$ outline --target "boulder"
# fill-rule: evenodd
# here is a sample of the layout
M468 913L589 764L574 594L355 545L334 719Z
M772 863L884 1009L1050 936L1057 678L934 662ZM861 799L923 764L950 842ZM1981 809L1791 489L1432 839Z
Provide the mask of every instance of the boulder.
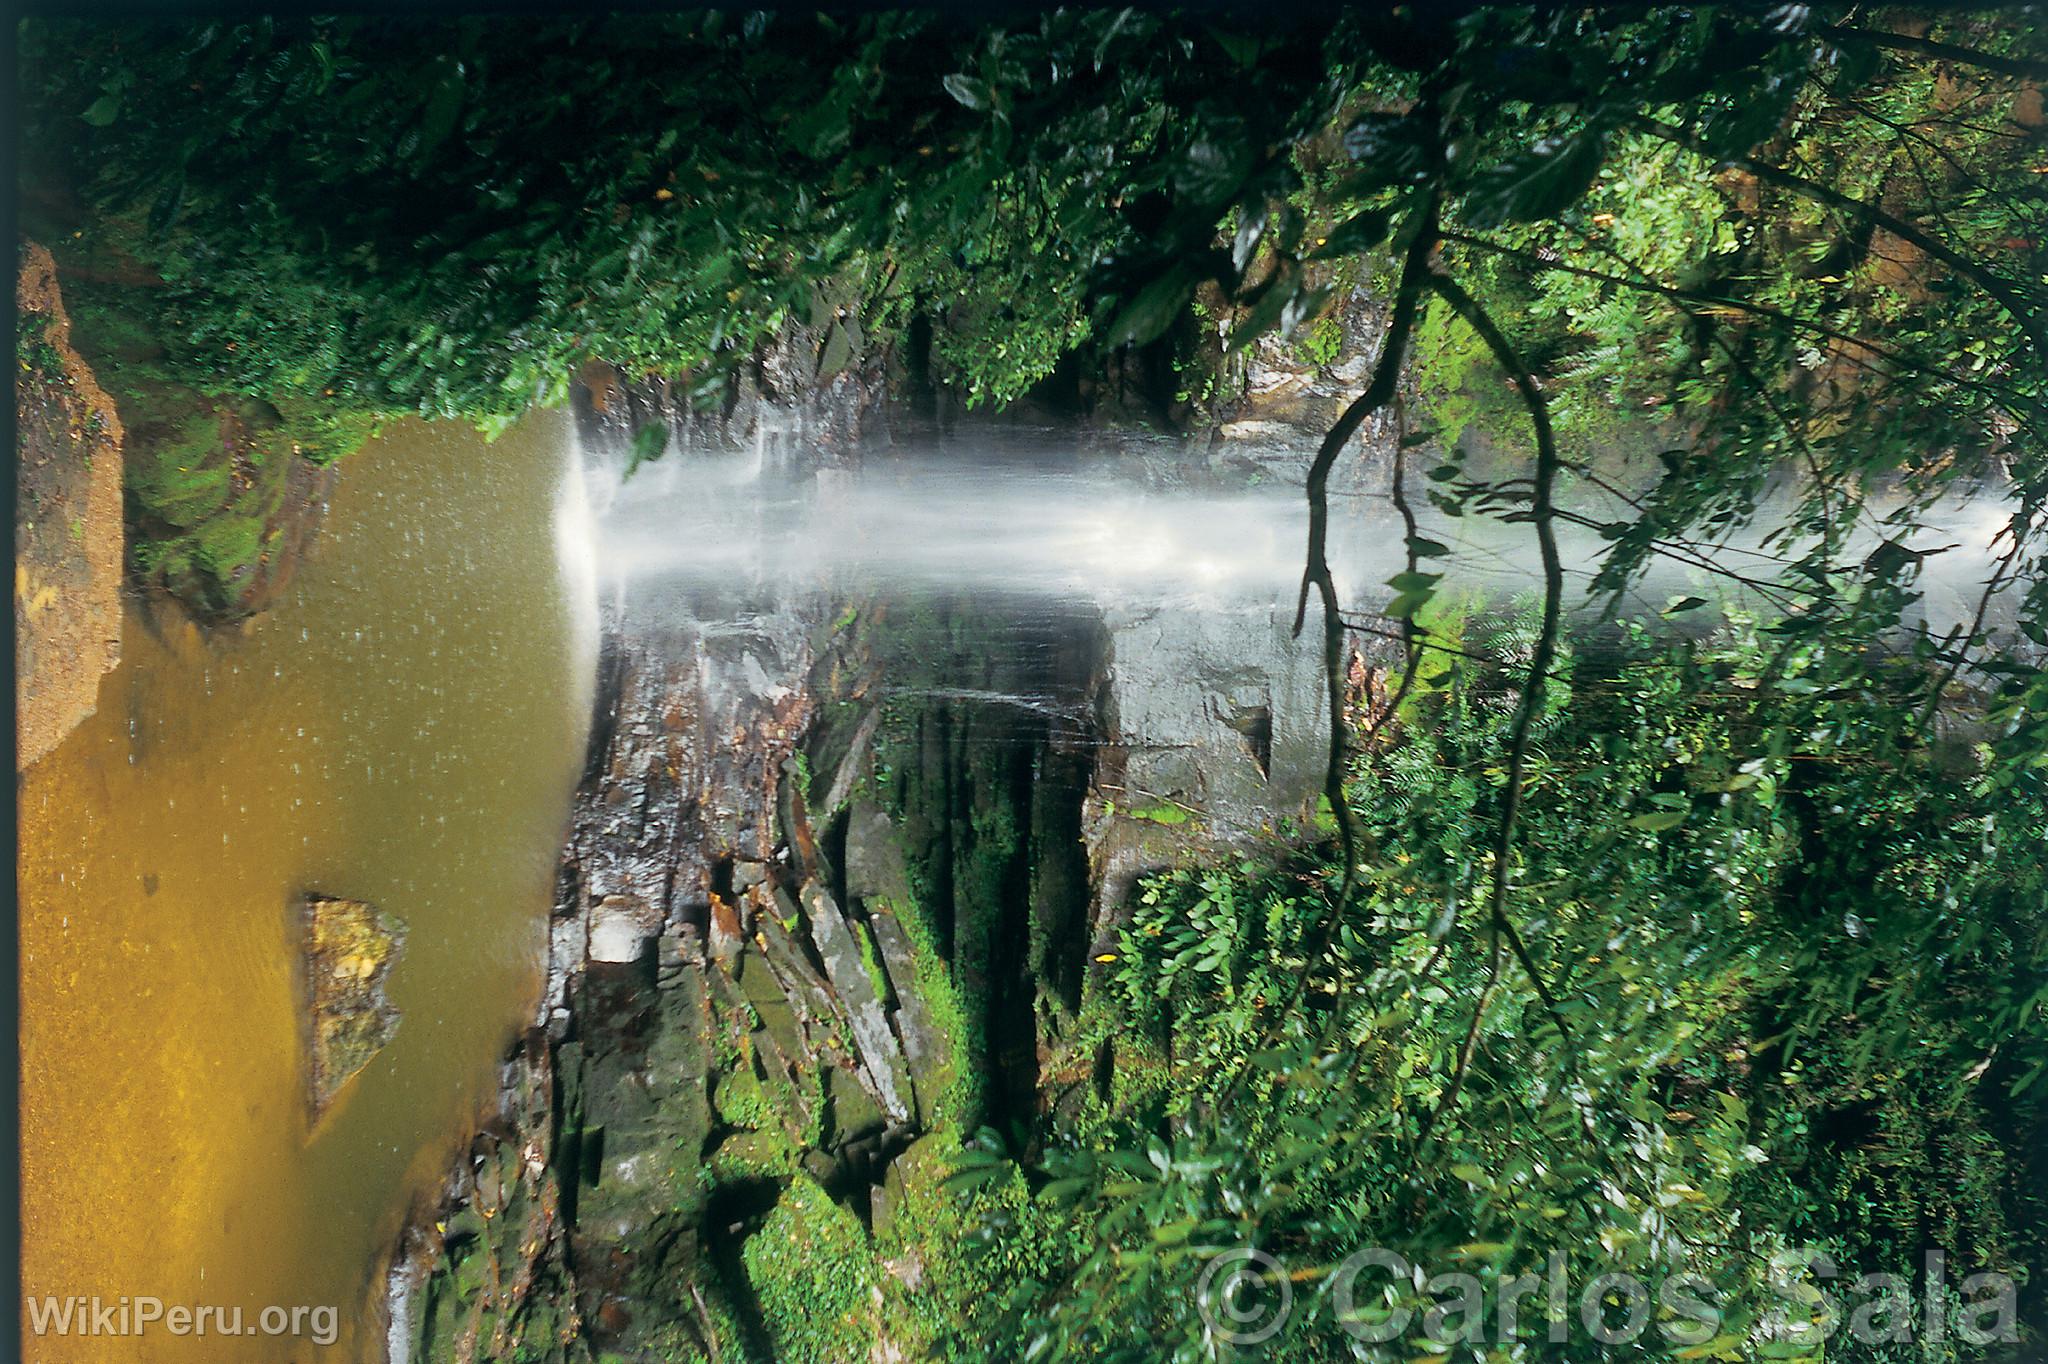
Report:
M952 1071L949 1043L934 1019L916 977L914 948L892 905L871 902L868 923L898 1003L895 1019L917 1106L920 1126L928 1129L941 1120L935 1105Z
M837 903L817 881L807 881L799 894L809 922L812 938L843 1009L851 1035L875 1087L876 1096L892 1121L907 1121L912 1113L906 1097L910 1089L908 1070L895 1036L891 1033L864 960Z
M327 1112L341 1088L389 1042L399 1026L400 1012L386 996L387 979L403 950L405 927L397 917L361 901L308 893L303 900L303 963L308 1045L308 1097L310 1116L315 1123Z

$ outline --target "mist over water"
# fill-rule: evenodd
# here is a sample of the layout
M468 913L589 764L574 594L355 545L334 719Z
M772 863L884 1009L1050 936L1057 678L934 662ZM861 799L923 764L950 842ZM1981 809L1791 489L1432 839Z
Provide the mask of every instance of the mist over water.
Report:
M697 591L987 592L1055 598L1125 609L1177 606L1201 610L1293 605L1300 584L1308 519L1302 487L1306 459L1230 486L1162 487L1162 461L1140 455L1086 454L1056 432L966 436L870 454L858 469L809 469L785 438L740 453L676 450L625 477L622 460L586 454L595 570L623 601ZM1622 599L1623 616L1656 616L1682 595L1775 614L1771 599L1712 569L1768 582L1791 554L1766 536L1790 512L1788 495L1700 554L1658 558ZM1928 555L1918 583L1925 620L1938 632L1969 620L1995 554L1990 545L2012 511L1999 490L1984 490L1939 504L1902 543ZM1422 566L1444 574L1443 586L1508 601L1541 588L1540 560L1532 527L1477 513L1453 518L1432 507L1418 486L1410 494L1422 533L1452 551ZM1406 567L1403 524L1385 488L1355 484L1331 491L1330 556L1347 615L1370 619L1392 594L1384 581ZM1571 608L1582 609L1609 542L1590 527L1560 523L1557 528ZM1901 531L1883 522L1897 502L1871 504L1843 556L1857 560ZM1629 510L1608 494L1575 490L1565 505L1594 520L1625 519Z
M1287 562L1299 549L1300 496L1280 487L1211 494L1146 490L1099 469L1066 472L1017 467L933 454L890 461L886 468L861 472L823 471L805 486L733 485L679 461L636 474L601 517L600 562L617 579L791 586L870 585L977 588L1107 597L1259 594L1284 586L1298 571Z
M675 449L626 477L623 448L586 444L588 561L617 626L691 655L702 703L721 715L801 690L813 647L859 610L890 659L866 697L883 701L915 699L1040 725L1065 746L1115 747L1120 774L1103 791L1119 801L1172 800L1226 846L1313 810L1327 763L1329 730L1319 607L1295 630L1307 530L1305 451L1271 450L1216 466L1195 446L1164 443L1104 451L1074 433L1000 429L862 451L850 461L782 432L740 452ZM1703 553L1708 566L1659 558L1622 596L1618 613L1674 633L1711 628L1723 607L1774 619L1788 598L1744 587L1709 566L1769 582L1789 552L1765 537L1791 510L1780 503ZM1395 593L1386 581L1406 568L1405 527L1380 465L1357 455L1340 466L1331 490L1329 551L1346 620L1386 657L1400 623L1382 614ZM1534 527L1480 514L1452 517L1430 505L1419 476L1410 482L1420 532L1450 550L1423 563L1445 592L1503 610L1534 606L1542 581ZM1932 554L1917 586L1927 624L1938 634L1970 620L1989 567L1986 545L2011 513L2002 496L1985 494L1940 507L1906 545ZM1558 525L1569 607L1585 622L1611 603L1588 590L1610 543L1588 526ZM1576 486L1563 504L1596 523L1627 519L1631 511L1608 495ZM1858 558L1895 534L1871 507L1846 553ZM1666 619L1664 612L1688 596L1713 604ZM972 733L1006 733L1001 719Z

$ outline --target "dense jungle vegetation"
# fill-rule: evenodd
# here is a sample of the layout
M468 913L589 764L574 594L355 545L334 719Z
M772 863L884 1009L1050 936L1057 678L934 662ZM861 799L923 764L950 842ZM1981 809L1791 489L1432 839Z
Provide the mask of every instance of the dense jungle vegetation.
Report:
M226 582L259 553L271 472L292 459L334 460L397 413L496 423L562 396L586 360L695 380L705 403L792 321L824 334L823 377L859 353L924 353L935 376L987 405L1020 399L1064 366L1213 376L1184 423L1227 408L1235 356L1270 336L1312 348L1335 298L1364 288L1385 304L1374 367L1311 467L1302 624L1322 635L1337 709L1325 828L1284 850L1150 880L1075 1025L1118 1058L1077 1110L968 1143L954 1184L964 1245L934 1229L919 1311L935 1348L957 1358L1213 1359L1236 1352L1199 1289L1216 1247L1257 1246L1295 1271L1285 1327L1242 1353L1299 1359L1832 1358L2039 1358L2048 1253L2048 602L2040 524L2048 480L2048 157L2039 12L1779 7L1486 8L1439 14L1422 7L1292 22L1085 9L973 25L915 12L832 18L790 12L434 25L348 19L25 30L28 221L77 272L79 335L122 357L107 387L168 435L130 456L138 570L172 581ZM1704 1274L1725 1296L1718 1328L1607 1347L1554 1341L1534 1304L1513 1339L1481 1341L1422 1284L1372 1271L1352 1326L1416 1308L1405 1334L1368 1345L1338 1323L1339 1264L1372 1245L1498 1286L1564 1252L1580 1270ZM1383 593L1343 602L1324 558L1326 478L1369 418L1398 418L1397 499L1524 524L1544 567L1528 602L1476 610L1420 532ZM2019 1277L2028 1343L1753 1336L1772 1307L1820 1300L1770 1279L1773 1253L1815 1246L1845 1273L1889 1272L1916 1305L1990 1268ZM1557 526L1591 521L1610 544L1596 587L1618 596L1657 557L1693 562L1776 490L1794 511L1741 575L1770 612L1709 622L1698 598L1668 604L1681 629L1565 629ZM2002 523L1975 620L1940 634L1915 623L1931 502L1960 491L1999 505ZM1589 451L1618 440L1655 443L1660 472L1609 513ZM1341 666L1350 630L1397 639L1403 661L1360 695ZM222 452L216 410L256 407L254 447ZM833 1359L846 1343L803 1328L788 1358ZM836 1225L817 1256L858 1255L859 1227ZM1474 472L1478 449L1507 454L1509 477ZM792 1322L824 1286L791 1279ZM1947 1289L1922 1274L1932 1247L1948 1254Z

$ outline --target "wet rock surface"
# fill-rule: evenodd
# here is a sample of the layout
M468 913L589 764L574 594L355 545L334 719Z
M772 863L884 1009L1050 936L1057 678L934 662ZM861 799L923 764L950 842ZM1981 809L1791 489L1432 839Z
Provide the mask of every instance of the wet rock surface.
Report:
M943 1222L944 1181L962 1139L984 1123L1032 1137L1098 1061L1079 1028L1094 943L1113 938L1131 881L1142 871L1213 855L1312 814L1327 734L1319 663L1276 610L1105 606L1078 595L933 589L891 594L742 567L698 583L635 583L607 612L594 736L561 865L544 996L533 1026L506 1064L503 1111L456 1173L441 1217L415 1231L393 1290L394 1339L412 1359L806 1359L923 1354L901 1304L924 1280L917 1228ZM770 412L758 477L811 478L889 453L790 436L792 417ZM654 421L622 387L604 399ZM585 439L627 436L586 416Z
M365 1067L397 1032L401 1015L385 994L387 981L402 952L406 930L401 921L367 902L308 894L301 908L308 1045L308 1106L315 1124L325 1115L347 1082Z
M761 346L720 388L707 389L702 376L636 377L604 362L591 362L580 374L571 394L578 423L593 445L619 444L644 431L655 431L666 445L688 449L741 449L796 432L828 462L852 456L865 433L890 419L884 404L893 356L867 342L851 299L837 299L821 292L809 314L791 321L776 338Z
M897 941L892 977L864 915L834 896L838 873L806 811L793 758L813 715L812 652L801 608L745 625L613 618L606 648L597 727L563 862L548 985L537 1023L508 1065L503 1116L452 1184L440 1231L416 1231L393 1315L411 1358L497 1358L524 1348L543 1358L768 1358L773 1344L738 1249L781 1208L867 1208L892 1159L922 1131L915 1092L935 1088L928 1020L910 1021L899 1001L916 997L917 951Z

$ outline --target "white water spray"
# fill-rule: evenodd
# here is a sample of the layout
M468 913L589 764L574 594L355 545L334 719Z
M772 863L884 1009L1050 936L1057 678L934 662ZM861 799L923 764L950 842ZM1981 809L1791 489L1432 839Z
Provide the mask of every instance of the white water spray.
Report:
M962 440L953 448L871 455L861 469L805 472L783 447L790 432L763 433L744 454L732 455L675 450L622 483L615 468L596 517L596 554L604 575L625 590L748 589L773 595L804 590L1005 592L1127 608L1241 609L1291 606L1300 582L1307 514L1296 469L1236 488L1160 489L1158 462L1113 456L1083 459L1047 440L1031 446ZM2009 505L1993 491L1933 508L1906 543L1930 551L1920 582L1928 625L1943 631L1970 618ZM1423 532L1452 551L1422 566L1445 573L1445 585L1511 598L1539 587L1538 559L1530 527L1476 514L1450 519L1416 495ZM1764 604L1726 575L1773 579L1785 550L1764 541L1779 512L1765 511L1754 527L1728 535L1695 560L1658 559L1625 600L1626 614L1655 615L1681 595ZM1406 566L1402 523L1385 493L1356 490L1332 500L1331 556L1348 613L1369 618L1392 593L1383 583ZM1558 527L1572 604L1580 604L1609 544L1593 529L1567 524ZM1874 549L1887 533L1872 516L1844 552L1852 562ZM1608 506L1595 519L1626 514Z

